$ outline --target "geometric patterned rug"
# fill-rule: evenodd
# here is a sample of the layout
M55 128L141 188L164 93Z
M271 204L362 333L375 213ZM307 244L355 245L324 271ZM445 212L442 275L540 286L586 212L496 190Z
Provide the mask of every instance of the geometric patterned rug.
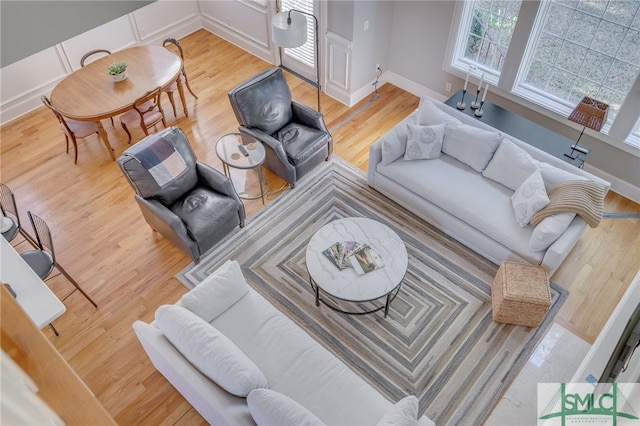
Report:
M324 164L284 193L205 255L198 265L191 264L176 276L190 289L229 258L238 261L249 284L392 402L410 394L416 395L420 403L420 414L425 414L439 425L482 424L527 360L549 327L567 295L566 291L552 284L552 305L542 325L535 329L518 326L493 323L491 313L491 284L498 267L369 187L364 173L334 155L332 160ZM335 312L322 305L316 307L305 264L306 244L315 232L326 223L343 217L366 217L384 223L395 231L406 245L409 260L408 269L399 292L391 304L387 319L381 311L370 315L350 316Z

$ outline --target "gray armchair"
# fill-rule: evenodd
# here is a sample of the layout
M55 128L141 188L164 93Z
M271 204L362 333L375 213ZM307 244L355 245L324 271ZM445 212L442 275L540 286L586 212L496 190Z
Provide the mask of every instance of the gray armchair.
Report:
M238 226L244 226L245 214L244 206L237 194L230 179L208 165L198 162L186 136L180 128L171 127L156 134L151 135L126 150L118 160L121 169L136 193L135 198L147 223L153 228L190 256L197 263L202 255Z
M228 93L231 105L240 125L239 129L241 134L250 136L262 142L266 149L265 167L284 179L293 187L298 180L323 161L330 159L333 148L333 140L324 122L322 114L309 107L292 100L292 96L284 75L281 69L275 68L263 71L237 86Z

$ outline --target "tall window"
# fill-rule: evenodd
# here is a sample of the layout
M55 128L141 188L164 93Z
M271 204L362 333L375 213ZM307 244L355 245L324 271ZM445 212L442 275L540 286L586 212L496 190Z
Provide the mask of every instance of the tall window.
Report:
M590 96L610 104L609 121L605 131L611 130L629 143L640 146L637 121L640 115L640 33L640 0L555 0L532 2L491 0L465 1L460 10L460 26L452 59L453 67L466 72L469 66L474 66L487 73L488 80L506 90L565 116L569 113L582 97ZM627 111L616 122L616 117L622 107Z
M517 19L520 7L520 1L506 0L499 1L485 0L479 0L475 2L471 16L471 24L469 28L467 41L464 56L474 62L496 71L501 70Z

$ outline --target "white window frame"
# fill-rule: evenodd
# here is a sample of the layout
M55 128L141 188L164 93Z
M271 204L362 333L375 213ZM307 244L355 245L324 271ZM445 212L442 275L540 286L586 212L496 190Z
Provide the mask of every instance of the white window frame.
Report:
M477 67L472 72L470 83L476 84L480 76L484 71L484 80L495 86L498 94L555 120L577 128L565 119L575 106L561 99L553 99L548 95L522 83L527 56L532 54L532 42L544 16L538 10L547 7L544 1L522 1L519 16L501 73L478 65L463 57L468 33L467 23L474 8L473 2L456 2L453 21L450 30L444 66L445 71L464 79L471 66ZM640 111L636 108L640 103L640 75L638 75L616 117L605 125L600 133L591 132L587 129L591 136L640 158Z

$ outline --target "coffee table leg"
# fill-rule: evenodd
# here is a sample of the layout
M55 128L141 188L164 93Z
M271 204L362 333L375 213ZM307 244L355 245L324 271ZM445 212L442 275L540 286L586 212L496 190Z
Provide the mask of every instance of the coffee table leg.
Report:
M319 287L316 283L315 290L315 302L316 306L319 306L320 304Z
M389 293L386 298L386 301L384 311L384 317L386 318L388 314L389 306L390 306L391 294Z

